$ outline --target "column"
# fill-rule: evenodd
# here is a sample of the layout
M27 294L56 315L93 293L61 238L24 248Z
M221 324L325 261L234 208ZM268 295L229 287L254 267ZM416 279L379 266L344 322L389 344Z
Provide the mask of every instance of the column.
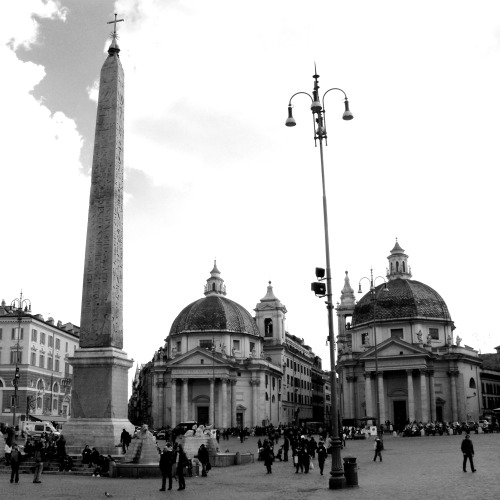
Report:
M407 375L408 395L408 418L410 422L415 421L415 404L414 400L413 377L413 370L406 370Z
M189 379L187 378L183 378L182 381L183 382L182 387L182 392L181 413L181 421L186 421L189 419L188 412L188 387Z
M452 417L452 421L454 422L458 421L457 401L457 397L456 378L458 375L458 370L449 370L448 374L450 378L451 386L451 395Z
M230 426L232 427L236 427L237 418L236 413L236 389L235 391L237 381L235 380L231 380L231 421Z
M434 422L436 419L436 399L435 395L434 376L434 370L429 370L428 372L429 376L430 394L430 420Z
M211 378L210 383L210 393L209 412L209 421L215 428L215 380Z
M228 427L227 422L228 411L227 396L227 385L228 379L224 378L223 377L221 386L222 396L222 426L225 430Z
M346 379L347 383L348 401L345 401L345 403L348 403L344 405L345 416L348 418L355 418L353 410L354 406L354 384L355 376L347 376Z
M163 372L159 374L158 387L159 400L158 409L158 419L157 428L163 427L165 425L164 418L163 407L164 409L164 389L163 376Z
M252 420L252 426L256 426L259 425L258 422L258 387L259 381L257 380L252 380L251 379L250 384L252 387Z
M421 402L421 419L424 424L429 421L428 406L427 383L427 370L420 370L420 380Z
M371 389L371 374L370 372L366 372L364 373L365 381L365 406L366 416L373 416L372 392Z
M149 415L154 427L158 427L158 413L159 409L158 404L159 400L158 381L158 374L154 372L152 374L152 405L150 409L151 414Z
M383 371L379 371L377 375L378 381L378 401L380 416L380 422L376 422L380 429L380 425L386 422L387 418L386 419L385 404L385 395L384 386Z
M173 429L175 427L177 423L176 419L177 411L177 379L172 377L171 381L172 385L171 390L171 420L170 424Z

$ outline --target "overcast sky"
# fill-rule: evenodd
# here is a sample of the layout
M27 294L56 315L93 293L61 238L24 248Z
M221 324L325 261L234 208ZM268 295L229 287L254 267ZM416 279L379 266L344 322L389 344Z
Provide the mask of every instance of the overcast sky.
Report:
M463 342L485 353L500 344L497 321L488 317L497 311L500 283L499 252L500 2L496 1L425 0L413 1L241 1L66 0L7 2L0 18L1 111L0 192L2 227L0 296L9 303L23 291L36 313L79 324L98 77L105 59L114 11L126 21L118 25L121 62L125 72L125 123L124 350L139 363L146 363L163 342L181 309L201 296L215 257L230 298L252 312L271 280L276 296L287 306L287 331L304 339L330 368L326 306L309 291L316 266L325 266L319 147L315 148L308 96L294 97L296 128L284 127L289 97L297 91L311 92L316 61L322 92L338 86L348 94L355 120L342 122L343 95L331 91L326 98L328 141L325 157L334 299L339 300L346 269L354 289L373 265L375 275L386 275L387 257L397 238L409 257L414 279L433 287L444 298Z

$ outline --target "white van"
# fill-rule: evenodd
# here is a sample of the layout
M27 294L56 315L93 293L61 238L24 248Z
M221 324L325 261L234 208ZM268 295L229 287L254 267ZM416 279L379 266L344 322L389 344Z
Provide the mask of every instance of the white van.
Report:
M31 422L25 421L21 423L21 430L25 432L29 436L37 438L40 438L43 432L48 434L52 433L56 436L60 436L60 432L56 430L52 424L48 421L40 422Z

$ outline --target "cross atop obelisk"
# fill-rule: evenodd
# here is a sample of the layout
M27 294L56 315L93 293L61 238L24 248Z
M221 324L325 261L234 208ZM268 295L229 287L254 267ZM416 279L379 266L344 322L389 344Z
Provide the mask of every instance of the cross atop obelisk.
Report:
M114 21L107 22L107 24L114 24L114 30L112 34L111 32L111 36L113 39L117 39L118 37L116 30L116 26L118 22L122 22L125 20L123 19L117 19L117 15L116 13L114 14L115 18Z

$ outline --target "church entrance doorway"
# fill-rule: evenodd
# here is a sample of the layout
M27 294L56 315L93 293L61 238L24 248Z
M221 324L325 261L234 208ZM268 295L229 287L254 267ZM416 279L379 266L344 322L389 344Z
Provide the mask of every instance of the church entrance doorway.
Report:
M405 427L407 421L406 400L397 400L393 402L394 418L394 426L395 430L400 431Z
M443 422L443 406L441 405L437 405L436 408L436 420L439 422Z
M209 423L209 407L207 406L198 406L197 409L197 420L198 424L207 426Z
M237 412L236 417L236 423L237 427L241 427L242 428L244 427L244 423L243 414L242 412Z

